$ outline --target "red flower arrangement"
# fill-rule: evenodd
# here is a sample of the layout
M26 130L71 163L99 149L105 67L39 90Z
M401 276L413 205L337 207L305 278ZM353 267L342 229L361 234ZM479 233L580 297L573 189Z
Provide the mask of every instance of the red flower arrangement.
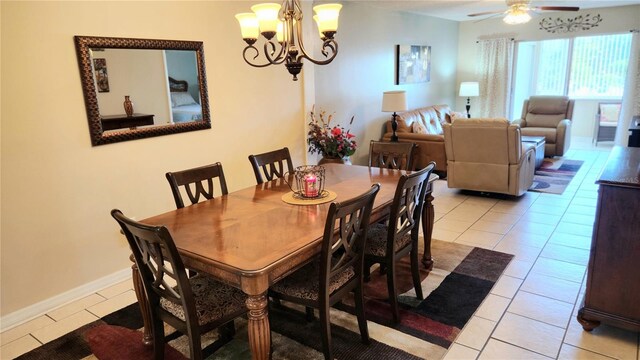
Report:
M320 111L317 118L313 108L310 113L310 117L308 137L307 141L309 146L309 153L318 153L325 157L345 158L354 154L357 146L355 139L355 135L351 134L350 130L346 130L340 125L331 126L330 123L333 118L332 114L326 117L326 111ZM353 123L354 117L352 116L349 125Z

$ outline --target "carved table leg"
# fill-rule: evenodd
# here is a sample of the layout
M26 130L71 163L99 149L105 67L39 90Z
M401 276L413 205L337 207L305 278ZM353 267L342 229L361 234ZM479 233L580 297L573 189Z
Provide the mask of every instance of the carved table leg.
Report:
M424 242L424 251L423 255L422 262L427 269L432 270L433 268L433 259L431 253L431 244L434 221L435 214L434 213L432 190L433 185L432 183L428 185L428 190L425 196L425 203L423 208L422 217L423 232Z
M147 299L144 290L144 286L142 281L136 264L132 254L129 259L133 262L132 268L132 279L137 300L140 307L144 325L143 332L143 344L150 346L153 345L152 329L151 322L151 317Z
M271 340L270 335L270 326L268 316L268 302L266 292L259 295L249 295L246 301L246 305L248 309L248 329L249 343L252 355L252 359L257 360L269 359L270 355Z
M582 307L578 312L577 317L578 322L580 323L585 331L591 331L600 325L600 321L594 320L589 320L584 318L583 309Z

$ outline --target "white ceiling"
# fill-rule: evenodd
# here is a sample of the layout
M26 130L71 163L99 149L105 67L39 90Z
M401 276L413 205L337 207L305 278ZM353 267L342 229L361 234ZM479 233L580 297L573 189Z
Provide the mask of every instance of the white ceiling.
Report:
M358 1L366 1L372 5L390 10L410 12L458 21L478 20L490 16L474 17L472 18L467 16L468 14L488 11L502 11L508 9L504 0L477 0L473 1L465 0L412 0L408 1L404 0L355 0ZM583 9L606 7L610 7L640 4L640 0L576 0L572 1L548 0L532 0L530 6L577 6Z

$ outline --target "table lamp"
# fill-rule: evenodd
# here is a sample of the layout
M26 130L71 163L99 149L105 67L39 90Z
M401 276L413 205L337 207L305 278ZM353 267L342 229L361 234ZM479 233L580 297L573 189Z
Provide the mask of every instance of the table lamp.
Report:
M467 114L467 118L471 118L470 111L470 97L474 97L479 96L479 82L462 82L460 85L459 96L463 97L467 96L466 110Z
M393 112L392 119L392 128L393 132L391 138L391 142L398 142L398 138L396 133L397 129L397 121L396 119L398 111L407 111L406 91L388 91L383 93L382 110L384 112Z

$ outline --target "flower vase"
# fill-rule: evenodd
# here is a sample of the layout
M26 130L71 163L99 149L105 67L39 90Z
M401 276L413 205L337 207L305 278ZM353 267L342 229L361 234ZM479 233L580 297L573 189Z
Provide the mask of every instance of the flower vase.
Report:
M334 163L350 165L352 164L349 157L348 156L343 158L338 157L334 156L324 156L318 161L318 165L321 165L329 163Z
M134 112L133 109L133 104L130 99L130 96L125 96L125 100L123 104L124 105L124 109L127 116L130 117L132 116Z

